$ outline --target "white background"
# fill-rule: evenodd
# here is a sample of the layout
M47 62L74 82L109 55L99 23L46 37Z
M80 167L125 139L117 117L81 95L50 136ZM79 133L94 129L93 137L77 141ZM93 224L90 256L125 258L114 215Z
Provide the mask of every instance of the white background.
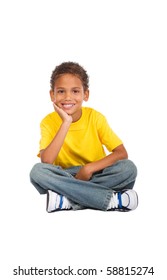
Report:
M167 92L167 15L166 1L142 0L138 1L80 0L42 0L24 1L0 0L0 27L1 31L0 52L0 70L1 116L0 120L1 132L0 140L1 144L1 194L0 198L1 232L1 279L23 279L27 276L13 276L13 269L18 267L27 268L33 267L44 268L65 268L69 265L74 268L94 268L104 271L96 276L80 276L79 279L163 279L166 274L165 270L166 242L166 152L166 103L165 96ZM93 107L105 114L111 126L122 139L129 153L129 158L135 162L138 168L138 177L135 188L139 196L139 206L135 211L127 213L107 213L93 210L60 212L48 215L45 210L45 196L40 196L29 181L29 173L33 165L40 160L36 157L40 137L39 124L42 118L53 110L49 95L49 83L51 73L55 66L64 61L73 61L78 62L87 69L90 79L90 101L85 105ZM155 275L138 276L106 276L106 270L107 266L154 266ZM28 279L68 279L68 276L61 277L51 276L29 276ZM73 276L69 279L79 278Z

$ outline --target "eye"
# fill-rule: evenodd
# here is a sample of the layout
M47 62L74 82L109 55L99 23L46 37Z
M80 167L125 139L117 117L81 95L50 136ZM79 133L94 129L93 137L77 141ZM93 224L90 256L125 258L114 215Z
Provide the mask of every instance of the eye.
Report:
M64 93L64 90L63 89L59 89L57 92L57 93L62 94Z
M78 89L74 89L73 92L74 94L78 94L79 92L79 90Z

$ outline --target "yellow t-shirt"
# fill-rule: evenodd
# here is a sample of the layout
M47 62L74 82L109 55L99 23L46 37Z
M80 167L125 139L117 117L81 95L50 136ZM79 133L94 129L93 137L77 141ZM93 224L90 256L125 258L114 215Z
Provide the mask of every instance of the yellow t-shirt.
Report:
M106 118L102 114L91 108L86 107L82 107L82 116L77 122L71 123L69 130L67 134L63 145L54 163L55 165L59 165L64 168L67 168L73 166L84 165L90 162L96 161L106 156L103 146L104 145L111 153L113 149L122 144L122 142L119 137L115 134L108 124ZM56 112L52 112L45 117L42 121L40 125L41 131L40 150L44 149L48 146L55 136L62 122L61 118Z

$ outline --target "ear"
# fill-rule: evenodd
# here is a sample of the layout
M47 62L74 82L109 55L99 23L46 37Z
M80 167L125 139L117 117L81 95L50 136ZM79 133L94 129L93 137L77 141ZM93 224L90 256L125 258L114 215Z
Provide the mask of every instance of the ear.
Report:
M50 90L50 97L52 102L56 101L55 100L54 91L52 90Z
M89 90L86 90L84 93L84 99L82 100L87 101L88 101L89 97Z

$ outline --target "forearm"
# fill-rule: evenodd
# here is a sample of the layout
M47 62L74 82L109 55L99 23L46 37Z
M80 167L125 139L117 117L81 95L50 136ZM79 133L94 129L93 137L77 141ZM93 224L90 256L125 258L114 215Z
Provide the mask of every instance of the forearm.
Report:
M108 167L112 165L118 161L119 160L127 159L128 157L127 151L126 150L122 144L121 146L120 146L114 150L113 151L113 152L102 159L99 160L94 162L89 163L86 165L89 170L91 173L92 174L103 169Z
M87 168L88 168L91 174L92 174L110 166L116 162L118 160L114 160L112 156L112 154L109 155L102 159L95 162L89 163L87 164Z
M66 136L70 126L71 122L63 122L54 138L50 144L49 143L48 147L40 152L41 160L41 161L45 163L49 163L52 164L54 162L58 155L64 142Z
M126 159L128 158L128 155L126 150L123 145L121 145L116 148L115 148L111 154L97 161L89 163L83 166L78 172L75 177L76 179L85 180L90 180L90 179L95 172L102 170L105 168L110 166L115 163L119 160Z

